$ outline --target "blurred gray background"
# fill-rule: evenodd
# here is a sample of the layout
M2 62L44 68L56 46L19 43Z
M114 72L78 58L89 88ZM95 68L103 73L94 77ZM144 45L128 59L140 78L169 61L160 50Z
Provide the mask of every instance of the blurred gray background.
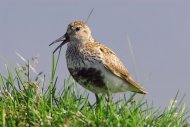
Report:
M189 104L190 94L190 26L190 0L119 0L115 1L111 0L100 0L92 1L88 0L78 1L72 0L68 1L64 0L31 0L33 1L19 0L16 1L12 0L0 0L0 72L6 74L4 57L14 65L17 63L23 64L22 60L14 53L17 52L26 58L29 59L35 56L39 56L39 63L37 67L38 72L43 71L46 76L47 85L50 77L52 52L56 46L51 47L47 46L53 41L64 34L69 23L76 20L86 20L91 10L94 8L94 11L89 20L88 23L92 31L94 38L112 49L121 59L131 73L132 77L136 77L135 70L127 39L128 36L133 46L137 68L138 82L143 84L143 86L149 93L145 96L151 104L158 106L166 106L172 98L174 98L178 90L180 90L179 98L186 94L186 103ZM62 53L58 67L59 85L63 85L62 81L69 76L65 62L65 53L66 45L62 49Z

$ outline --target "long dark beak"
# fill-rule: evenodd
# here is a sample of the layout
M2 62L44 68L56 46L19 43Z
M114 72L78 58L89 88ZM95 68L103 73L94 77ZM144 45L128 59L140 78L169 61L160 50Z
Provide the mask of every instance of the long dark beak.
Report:
M67 33L65 34L56 40L52 42L49 46L50 46L56 43L60 42L62 43L52 52L54 53L65 44L68 42L69 42L69 37ZM62 41L63 42L61 42L61 41Z

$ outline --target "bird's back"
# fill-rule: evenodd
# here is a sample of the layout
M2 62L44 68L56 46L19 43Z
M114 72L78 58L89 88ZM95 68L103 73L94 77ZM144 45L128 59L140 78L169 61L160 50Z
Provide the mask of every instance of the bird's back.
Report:
M145 91L133 80L129 74L128 70L125 67L121 61L116 55L115 53L105 46L95 41L93 42L86 43L80 47L76 47L72 46L70 48L68 47L66 55L67 57L67 65L72 76L83 86L91 81L91 84L93 81L94 87L100 86L104 86L104 89L98 90L101 92L105 92L109 90L112 92L123 92L128 90L137 92L141 93L145 93ZM89 82L85 81L85 77L89 77L87 81ZM84 82L79 81L79 80L83 80ZM99 91L95 91L96 93ZM79 75L81 76L76 76Z

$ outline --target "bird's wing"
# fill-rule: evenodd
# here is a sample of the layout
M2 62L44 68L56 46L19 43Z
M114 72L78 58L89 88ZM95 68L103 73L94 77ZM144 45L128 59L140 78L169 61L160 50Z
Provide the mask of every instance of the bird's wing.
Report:
M92 44L92 46L91 51L92 49L96 50L93 52L100 52L96 54L101 54L102 58L101 60L106 69L108 70L115 75L124 80L129 84L130 84L130 88L132 88L129 90L136 92L144 94L146 93L148 93L132 79L128 71L121 61L116 55L115 53L105 46L99 43L96 43Z

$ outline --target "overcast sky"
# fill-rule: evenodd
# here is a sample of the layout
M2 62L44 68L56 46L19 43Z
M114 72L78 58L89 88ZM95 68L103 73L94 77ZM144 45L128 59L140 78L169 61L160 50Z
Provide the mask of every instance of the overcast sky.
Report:
M174 97L178 90L180 90L180 96L186 95L186 101L189 105L190 93L190 11L190 0L119 0L115 1L107 0L103 1L101 0L91 1L87 0L79 1L70 0L69 2L65 0L34 0L30 1L22 0L13 1L7 0L1 0L0 9L0 55L11 61L15 65L23 62L16 56L15 52L19 53L28 59L38 54L40 57L40 62L37 68L38 72L43 71L47 78L50 76L51 68L51 54L55 47L49 47L48 45L53 41L65 33L67 26L71 21L80 20L86 20L93 7L94 11L89 20L88 23L92 31L94 38L112 49L121 59L131 73L133 78L135 75L135 70L128 44L127 35L130 39L134 50L137 67L138 82L143 83L143 87L148 91L146 97L150 103L152 102L157 106L165 105ZM58 67L59 69L57 74L60 81L69 76L65 62L65 52L66 46L64 46ZM0 58L0 72L5 73L4 61Z

